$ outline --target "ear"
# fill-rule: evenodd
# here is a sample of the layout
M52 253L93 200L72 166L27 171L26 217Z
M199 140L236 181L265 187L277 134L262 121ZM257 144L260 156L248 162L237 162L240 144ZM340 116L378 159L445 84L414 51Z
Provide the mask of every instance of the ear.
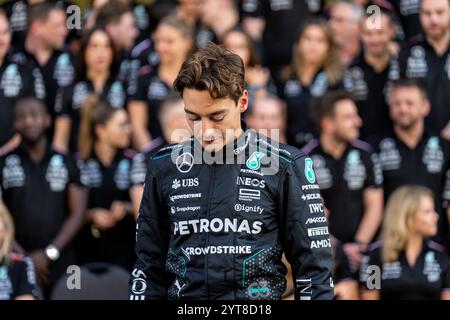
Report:
M95 135L97 137L100 139L105 135L105 131L104 127L100 125L96 125L94 129Z
M240 110L241 113L243 113L247 110L249 102L248 91L246 90L244 90L242 95L238 102L238 106Z
M423 114L424 118L427 117L430 112L431 108L431 104L429 100L427 99L429 98L424 98Z
M321 126L322 132L328 133L332 131L333 125L332 121L330 117L324 117L321 121Z
M45 116L44 125L44 126L46 130L50 128L52 123L52 120L50 115L46 112Z

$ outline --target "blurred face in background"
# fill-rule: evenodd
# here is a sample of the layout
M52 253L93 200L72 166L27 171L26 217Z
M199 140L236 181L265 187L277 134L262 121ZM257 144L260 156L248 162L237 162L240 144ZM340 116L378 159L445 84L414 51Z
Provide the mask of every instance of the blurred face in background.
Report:
M247 40L245 36L242 32L236 31L232 31L225 36L223 40L223 45L228 49L234 53L240 56L244 63L244 67L248 65L250 60L250 51L248 45Z
M192 46L192 39L189 37L184 37L181 31L173 26L166 24L162 24L157 27L154 35L155 49L158 54L161 64L169 64L183 60L186 58Z
M96 130L97 137L99 142L106 143L111 146L118 149L122 149L128 147L130 143L130 139L131 129L127 112L122 109L118 109L104 125L97 125Z
M40 141L45 135L46 130L49 128L51 119L47 113L45 107L41 102L34 99L27 99L27 100L18 102L14 109L14 127L17 132L26 143L32 145Z
M113 55L114 53L110 39L106 33L100 30L93 33L86 48L84 58L86 62L86 66L88 70L91 70L97 73L105 73L109 72L111 65L113 61Z
M120 19L117 23L112 23L109 25L107 27L108 32L114 41L115 44L118 49L127 50L131 50L133 46L138 35L138 31L135 24L135 20L132 11L123 14Z
M339 3L331 7L330 14L329 24L334 36L335 40L338 45L343 45L347 39L355 37L359 35L359 27L357 19L355 19L355 13L351 5L344 3Z
M439 40L449 32L450 24L450 4L448 0L422 0L421 4L420 19L422 26L425 33L428 37L435 40Z
M422 196L419 207L417 213L413 216L409 222L409 226L410 232L417 234L426 238L436 235L438 228L437 226L439 217L437 212L435 210L435 206L433 198L429 196Z
M380 20L380 26L381 27L377 28L371 25L371 18L364 18L361 29L362 30L361 37L364 47L365 52L373 56L382 56L388 53L388 47L391 41L395 34L395 29L393 24L390 19L386 14L382 14Z
M5 224L0 218L0 248L2 248L3 242L5 238L6 229ZM0 205L1 206L1 203ZM0 209L1 211L1 208Z
M179 18L184 18L188 17L192 19L195 19L200 18L203 12L203 6L205 2L205 1L209 1L211 0L179 0L178 3L179 3L179 7L182 11L182 15L184 16Z
M325 117L323 121L326 121L329 132L333 135L335 139L341 141L345 142L349 142L353 141L359 137L359 129L362 124L362 122L358 114L357 107L353 101L348 99L336 102L334 109L334 115L331 117Z
M55 9L50 12L47 20L43 22L39 21L36 21L37 26L37 34L39 38L43 40L47 46L52 49L59 49L64 46L65 40L68 34L68 30L66 24L67 15L63 10Z
M161 111L160 118L163 133L165 138L167 142L171 143L179 143L190 137L192 133L186 121L186 114L184 110L184 104L182 100L178 100L180 101L165 105Z
M0 59L3 60L6 55L7 54L10 47L11 39L11 35L7 18L6 16L0 15Z
M298 53L302 59L302 64L315 64L313 65L321 64L325 61L330 48L326 35L322 29L318 26L313 25L306 28L301 36L300 36L298 44Z
M429 111L429 103L427 99L418 88L412 87L400 87L390 92L390 116L396 126L403 130L408 130L414 127L425 118Z
M250 127L263 134L268 136L273 139L279 140L284 135L285 123L285 117L284 106L281 101L276 99L266 98L260 98L255 101L253 105L251 114L247 117L247 121Z

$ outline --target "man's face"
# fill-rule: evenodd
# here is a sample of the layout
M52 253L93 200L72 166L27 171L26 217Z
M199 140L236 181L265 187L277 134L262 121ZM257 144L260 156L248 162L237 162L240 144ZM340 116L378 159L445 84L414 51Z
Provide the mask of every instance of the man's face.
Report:
M390 95L390 114L391 118L395 124L397 126L404 130L410 129L425 118L429 110L428 100L420 93L419 89L412 87L406 87L402 88L398 88L392 91Z
M35 101L28 101L21 103L15 107L14 118L14 126L16 130L25 142L32 144L38 142L45 134L46 129L50 126L50 119L48 115L45 111L43 106L39 102Z
M370 18L365 18L362 27L362 32L361 36L364 46L364 50L368 53L374 56L381 56L388 53L388 46L390 42L394 35L395 30L392 24L386 14L381 14L380 25L379 27L372 26L370 22Z
M201 143L203 148L208 152L220 151L225 145L238 137L241 132L241 113L247 109L248 103L248 92L244 91L237 105L233 99L229 98L213 99L207 90L198 90L185 88L183 92L183 97L188 124L195 136Z
M0 16L0 58L3 59L6 55L9 49L11 41L11 35L8 22L5 16Z
M342 100L337 102L334 111L334 116L330 119L332 125L333 133L336 139L341 141L350 142L358 138L359 136L359 129L362 123L360 118L358 114L357 108L354 102L350 100Z
M68 30L66 24L66 15L64 11L57 9L59 10L52 10L49 14L47 21L43 23L39 23L39 28L38 32L40 36L40 38L44 40L47 46L52 49L59 49L64 46L65 40L68 34Z
M448 0L422 0L421 7L420 16L420 20L425 33L429 37L436 40L441 39L448 31L450 27L450 5Z
M353 12L351 6L344 3L339 3L341 4L334 5L331 10L330 15L329 25L333 32L334 38L338 45L343 45L346 40L347 39L357 35L359 31L359 27L353 16Z
M118 23L112 24L107 28L110 35L114 41L116 46L122 49L127 50L131 50L138 35L138 31L136 27L134 17L131 12L127 12L123 14Z
M285 119L282 110L282 106L276 100L268 100L255 101L253 108L252 113L248 120L249 125L254 129L274 139L276 135L280 135L285 126ZM276 130L280 131L277 134Z

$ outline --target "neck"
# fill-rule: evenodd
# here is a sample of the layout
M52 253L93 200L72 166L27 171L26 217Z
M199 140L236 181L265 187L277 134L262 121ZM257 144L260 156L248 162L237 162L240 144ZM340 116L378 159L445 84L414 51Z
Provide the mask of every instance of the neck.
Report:
M94 146L94 150L97 156L101 163L105 166L109 166L112 162L114 158L117 153L117 149L114 147L106 143L101 142L97 141Z
M388 65L390 61L391 57L388 51L386 50L383 54L377 55L373 55L367 52L364 54L365 60L370 66L371 66L378 72L385 70Z
M423 121L418 121L418 123L410 128L406 129L400 128L399 126L395 125L394 126L394 131L398 138L405 143L408 147L413 148L418 144L424 132L424 125Z
M359 54L361 48L360 47L360 43L358 38L350 38L346 41L340 46L341 58L345 65L346 65L350 64L355 57Z
M413 233L409 235L409 236L406 243L405 251L409 261L413 263L416 259L417 257L420 253L422 249L423 243L423 238L420 234Z
M296 72L298 77L303 84L307 85L311 83L314 77L317 73L320 70L321 66L320 64L311 64L307 63L309 64L303 64L297 68Z
M54 50L44 45L43 42L31 36L26 37L25 45L25 49L30 53L34 55L38 62L42 65L46 63L50 58Z
M109 76L109 71L103 72L102 71L98 72L93 70L89 70L88 69L87 74L88 79L92 81L94 85L95 91L98 92L102 91L103 88Z
M44 158L47 146L47 139L43 137L36 142L32 143L31 143L24 141L25 148L27 151L31 159L34 163L39 163Z
M174 61L163 64L160 64L158 72L158 74L161 80L167 84L170 85L174 82L181 68L183 61L179 59L175 59Z
M450 44L450 31L448 30L442 37L438 39L434 39L427 36L427 40L429 43L433 48L439 55L443 55L447 50Z
M346 149L348 144L346 142L337 139L331 135L322 133L320 136L320 143L322 148L326 153L330 155L335 159L340 159Z

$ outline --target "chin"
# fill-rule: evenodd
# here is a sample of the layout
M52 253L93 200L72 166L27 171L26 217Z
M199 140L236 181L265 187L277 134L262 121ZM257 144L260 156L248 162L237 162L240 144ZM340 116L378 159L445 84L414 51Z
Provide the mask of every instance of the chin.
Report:
M212 152L216 152L223 148L223 144L213 143L214 144L209 144L205 145L205 143L203 146L204 150L211 153Z

